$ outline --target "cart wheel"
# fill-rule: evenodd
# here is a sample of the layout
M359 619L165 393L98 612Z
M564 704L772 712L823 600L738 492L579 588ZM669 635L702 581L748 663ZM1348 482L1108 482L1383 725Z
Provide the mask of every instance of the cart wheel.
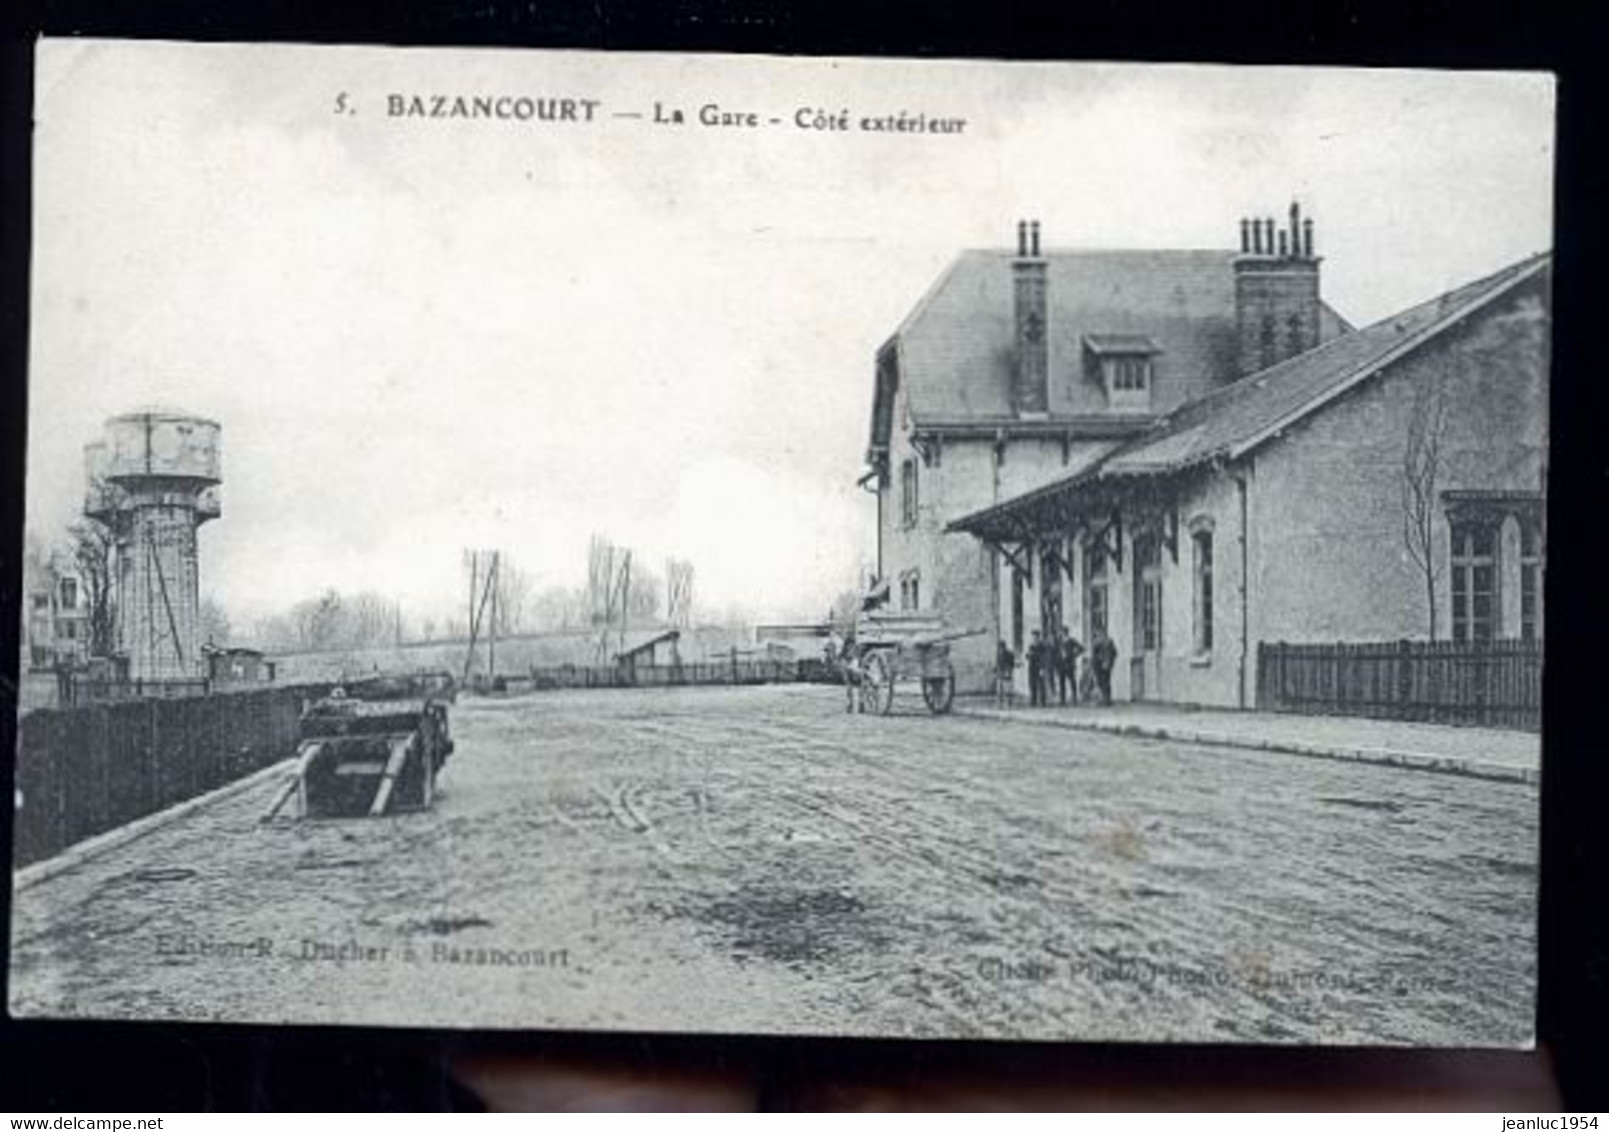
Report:
M866 657L863 668L864 672L863 699L867 709L881 715L887 715L891 710L894 693L893 669L888 657L882 651L874 651Z
M954 671L946 666L946 670L942 675L924 676L922 683L923 697L930 711L936 715L943 715L949 712L953 702L954 692Z

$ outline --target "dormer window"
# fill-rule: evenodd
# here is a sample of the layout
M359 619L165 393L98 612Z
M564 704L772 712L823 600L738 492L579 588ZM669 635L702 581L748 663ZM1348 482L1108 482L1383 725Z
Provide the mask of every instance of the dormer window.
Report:
M1162 351L1149 337L1140 334L1085 335L1084 342L1087 371L1103 385L1110 408L1121 411L1150 411L1154 375L1153 358Z

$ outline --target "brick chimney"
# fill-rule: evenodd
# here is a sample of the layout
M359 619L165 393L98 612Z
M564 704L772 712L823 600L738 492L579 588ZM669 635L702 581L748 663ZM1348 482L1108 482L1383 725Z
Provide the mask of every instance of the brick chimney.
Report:
M1048 317L1046 287L1046 261L1041 257L1039 221L1019 221L1017 228L1017 253L1012 265L1014 282L1015 361L1012 388L1012 407L1017 416L1043 414L1048 411Z
M1287 227L1276 231L1274 219L1247 218L1240 221L1240 253L1234 263L1240 376L1253 373L1317 346L1319 342L1319 258L1314 254L1313 221L1302 217L1298 202L1291 202Z

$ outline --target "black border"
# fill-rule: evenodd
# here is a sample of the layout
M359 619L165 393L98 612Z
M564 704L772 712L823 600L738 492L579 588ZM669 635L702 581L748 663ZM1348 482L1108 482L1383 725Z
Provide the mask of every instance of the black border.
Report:
M572 47L754 53L1187 61L1552 70L1560 79L1546 699L1539 1029L1571 1108L1605 1108L1609 1087L1593 1070L1609 1062L1600 1027L1609 1017L1609 871L1604 856L1605 758L1595 749L1597 646L1604 638L1605 589L1594 576L1597 525L1605 515L1605 384L1596 283L1604 257L1606 178L1601 130L1606 19L1570 5L1507 5L1489 0L1403 0L1389 5L1335 4L1321 12L1234 9L1221 5L1103 2L1041 11L998 3L842 10L796 3L723 0L618 6L593 1L439 0L421 3L294 3L283 0L172 0L125 7L95 0L26 0L0 18L0 264L0 354L4 360L0 430L0 678L15 679L24 437L32 40L38 34L220 40ZM1428 1102L1454 1104L1436 1054L1257 1047L1157 1047L578 1034L513 1035L247 1026L24 1023L0 1022L0 1093L6 1105L43 1112L220 1109L427 1109L476 1107L475 1097L453 1081L449 1063L460 1054L506 1048L552 1064L624 1064L651 1076L724 1075L755 1083L762 1107L794 1108L845 1099L833 1086L880 1084L918 1091L962 1079L995 1086L997 1103L1059 1103L1045 1088L1108 1089L1118 1104L1131 1088L1217 1084L1223 1108L1254 1102L1247 1091L1278 1083L1286 1105L1310 1095L1321 1108L1385 1075L1423 1080ZM1464 1062L1490 1082L1515 1068L1513 1056L1474 1054ZM15 719L0 711L0 751L13 748Z

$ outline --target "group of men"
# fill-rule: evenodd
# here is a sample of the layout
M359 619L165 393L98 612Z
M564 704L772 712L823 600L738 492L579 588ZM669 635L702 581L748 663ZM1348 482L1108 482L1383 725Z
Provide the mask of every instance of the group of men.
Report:
M1097 630L1087 663L1080 675L1079 659L1085 652L1083 645L1062 627L1057 626L1049 640L1039 629L1033 630L1026 654L1031 706L1046 706L1055 692L1061 704L1077 703L1081 693L1086 700L1098 695L1102 704L1111 704L1111 675L1117 656L1116 644L1105 633ZM1008 702L1012 698L1013 676L1017 659L1002 639L997 650L998 685L1000 698Z

